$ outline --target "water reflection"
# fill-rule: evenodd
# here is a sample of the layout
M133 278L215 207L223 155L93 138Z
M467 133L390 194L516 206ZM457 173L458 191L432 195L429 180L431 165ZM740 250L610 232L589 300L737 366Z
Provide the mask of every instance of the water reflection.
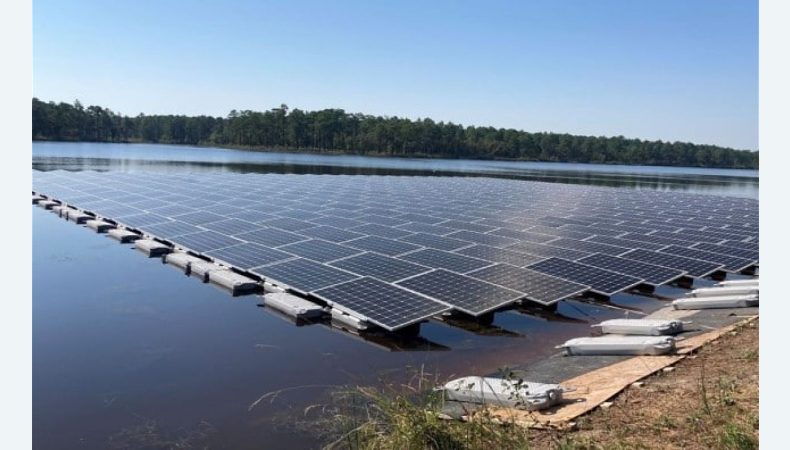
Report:
M439 160L353 156L338 156L268 152L264 153L216 149L137 144L34 143L32 166L38 170L158 171L167 173L183 171L302 174L442 176L478 176L572 184L579 184L665 191L676 191L757 198L759 191L759 176L757 171L716 169L610 165L462 160Z

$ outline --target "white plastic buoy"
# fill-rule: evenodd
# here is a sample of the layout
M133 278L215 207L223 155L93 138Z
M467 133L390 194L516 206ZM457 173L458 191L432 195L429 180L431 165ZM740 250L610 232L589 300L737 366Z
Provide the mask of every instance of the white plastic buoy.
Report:
M448 399L458 401L532 410L544 409L560 403L563 398L564 389L560 385L518 381L500 378L472 376L451 380L441 387Z
M730 286L712 287L695 289L690 292L688 296L691 297L715 297L739 295L759 295L759 287L751 285L732 285Z
M660 355L671 352L675 347L675 339L669 336L622 336L609 335L597 337L584 337L572 339L557 348L564 348L567 355Z
M703 309L730 308L739 308L759 306L759 299L757 295L729 295L731 296L711 297L690 297L677 299L672 302L672 306L676 309L684 309L688 310Z
M752 286L759 287L759 278L754 279L750 279L728 280L722 281L718 283L717 282L717 286Z
M683 331L683 322L678 320L652 319L611 319L592 326L595 327L600 327L602 333L607 334L641 335L652 336L656 336L676 334Z

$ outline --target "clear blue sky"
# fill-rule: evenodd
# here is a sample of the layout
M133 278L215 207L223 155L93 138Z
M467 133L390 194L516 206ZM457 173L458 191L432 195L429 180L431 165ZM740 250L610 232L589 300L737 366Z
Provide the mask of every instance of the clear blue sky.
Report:
M591 135L611 135L713 144L750 149L758 148L758 1L712 0L622 0L477 2L459 1L147 1L63 1L37 0L33 2L33 95L41 99L103 105L123 114L161 113L226 115L232 109L265 110L283 103L303 109L342 108L350 112L452 121L456 123Z

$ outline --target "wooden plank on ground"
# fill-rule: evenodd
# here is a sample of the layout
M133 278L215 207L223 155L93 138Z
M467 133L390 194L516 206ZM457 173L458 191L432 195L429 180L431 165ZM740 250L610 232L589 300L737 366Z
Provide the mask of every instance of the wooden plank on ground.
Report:
M562 386L576 389L576 391L567 393L564 397L569 401L562 405L542 411L528 411L511 408L489 408L487 412L503 421L515 423L523 426L542 427L563 427L579 416L588 412L619 393L628 386L682 359L689 353L739 326L757 318L754 316L735 324L679 341L676 354L663 356L639 356L604 367L561 382Z

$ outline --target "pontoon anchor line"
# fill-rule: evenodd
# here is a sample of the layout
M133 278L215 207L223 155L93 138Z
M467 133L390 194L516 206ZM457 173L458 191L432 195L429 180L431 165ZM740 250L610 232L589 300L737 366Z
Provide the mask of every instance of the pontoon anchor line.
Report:
M589 295L607 297L623 292L688 279L748 270L759 263L758 203L749 199L642 191L484 178L451 178L246 174L169 174L167 178L151 173L34 171L34 201L46 208L60 208L61 214L108 230L108 235L127 243L141 238L138 248L152 256L166 251L186 252L202 260L183 263L189 273L207 281L213 281L240 294L244 276L254 281L260 292L264 282L336 311L336 316L390 331L409 330L435 315L451 312L483 320L496 312L527 301L550 307L567 298Z

